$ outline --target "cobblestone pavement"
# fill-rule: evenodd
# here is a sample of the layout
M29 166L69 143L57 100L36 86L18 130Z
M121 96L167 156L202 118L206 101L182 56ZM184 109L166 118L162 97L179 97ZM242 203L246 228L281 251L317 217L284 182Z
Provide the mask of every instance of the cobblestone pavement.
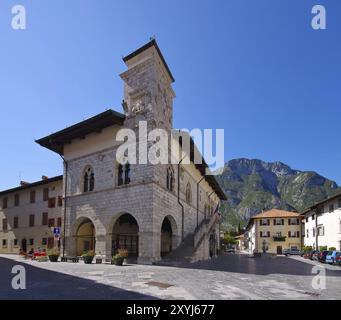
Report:
M107 264L97 265L86 265L82 262L74 264L70 263L58 263L26 261L17 256L9 256L1 255L0 260L0 298L63 299L185 299L202 299L206 300L215 299L341 299L341 267L335 266L327 266L324 270L326 277L326 290L315 290L312 286L313 278L319 270L313 270L315 263L308 262L301 258L276 257L272 258L253 258L243 254L227 254L214 260L177 267L152 266L140 265L128 265L120 267ZM28 283L27 288L24 293L11 289L9 283L13 276L10 272L10 266L20 263L26 266ZM325 265L318 264L321 269ZM7 287L2 285L7 282Z

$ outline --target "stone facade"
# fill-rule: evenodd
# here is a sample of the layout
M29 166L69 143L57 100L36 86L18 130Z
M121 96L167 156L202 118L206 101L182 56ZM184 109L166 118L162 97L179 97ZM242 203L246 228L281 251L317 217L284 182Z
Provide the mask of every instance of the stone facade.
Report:
M160 261L163 255L175 250L186 237L200 234L194 252L195 260L204 259L215 254L219 237L219 229L217 221L212 219L214 211L223 195L215 180L203 178L202 169L191 162L166 165L162 164L141 163L155 142L140 136L139 127L140 121L147 121L147 133L156 128L164 129L170 136L173 125L173 100L175 96L172 87L173 78L154 40L124 59L128 69L120 75L124 83L124 115L109 111L81 123L36 142L64 156L64 165L63 193L65 197L64 203L66 212L65 231L63 235L65 254L69 256L81 255L82 251L92 250L108 259L120 248L127 248L131 256L136 256L138 263L151 263ZM137 149L137 163L130 163L129 167L118 163L117 152L122 142L116 140L117 131L123 128L134 130L138 142L144 142L146 148ZM209 247L213 238L215 242L214 253ZM169 140L168 149L172 145Z

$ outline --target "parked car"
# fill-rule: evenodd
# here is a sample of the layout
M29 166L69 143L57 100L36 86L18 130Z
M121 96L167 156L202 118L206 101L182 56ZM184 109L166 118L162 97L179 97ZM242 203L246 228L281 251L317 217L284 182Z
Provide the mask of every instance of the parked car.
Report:
M312 260L318 261L318 256L319 258L320 251L316 251L312 254L311 259Z
M318 256L318 261L324 263L325 263L326 257L329 252L328 250L323 250L325 251L320 252Z
M291 248L289 249L284 249L282 253L287 256L292 255L301 255L301 251L299 249L295 248Z
M304 258L308 259L312 259L313 254L318 250L311 250L313 251L309 251L304 254Z
M329 251L326 257L326 258L325 262L329 264L334 264L336 261L336 256L341 252L339 251Z
M235 248L227 248L226 251L228 253L235 253L236 252Z
M341 252L340 252L336 255L336 259L335 262L337 265L341 265Z

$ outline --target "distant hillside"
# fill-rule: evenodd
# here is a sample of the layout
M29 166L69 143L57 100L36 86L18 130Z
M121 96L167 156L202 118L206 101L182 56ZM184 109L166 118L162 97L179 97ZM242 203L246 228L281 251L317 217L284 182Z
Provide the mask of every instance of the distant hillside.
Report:
M227 226L231 227L235 227L239 224L244 225L250 217L264 210L275 208L284 209L290 211L300 211L321 200L341 190L336 183L322 176L315 172L294 170L287 165L280 162L269 163L256 159L246 159L245 158L232 160L225 164L223 172L217 178L228 197L228 201L223 204L224 213Z

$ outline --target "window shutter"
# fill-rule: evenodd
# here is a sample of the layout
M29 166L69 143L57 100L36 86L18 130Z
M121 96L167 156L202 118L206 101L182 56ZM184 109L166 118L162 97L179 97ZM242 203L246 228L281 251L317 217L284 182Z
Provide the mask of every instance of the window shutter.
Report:
M270 237L270 231L267 232L267 237Z
M270 219L267 219L267 225L270 225Z
M284 225L284 219L281 219L282 223L281 221L282 225Z
M299 239L300 235L300 232L298 230L297 232L297 236Z

